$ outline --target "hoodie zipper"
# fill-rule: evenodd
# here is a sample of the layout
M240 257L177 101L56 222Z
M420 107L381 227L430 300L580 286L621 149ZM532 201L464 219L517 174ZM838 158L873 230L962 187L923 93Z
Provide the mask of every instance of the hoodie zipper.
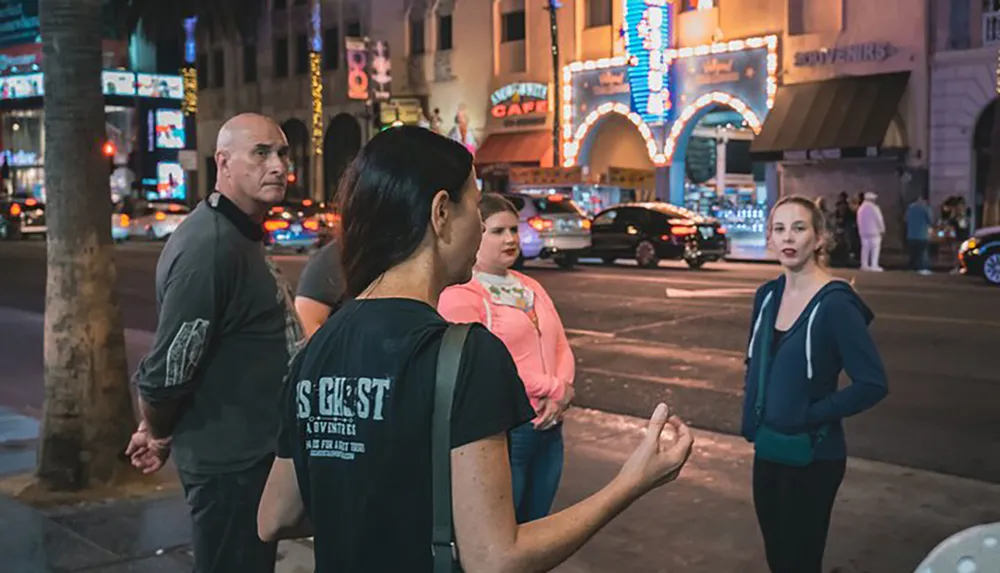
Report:
M535 313L535 320L532 321L534 324L539 352L541 359L544 374L548 375L549 374L546 362L545 357L540 326L540 318L536 310L534 309L531 311Z

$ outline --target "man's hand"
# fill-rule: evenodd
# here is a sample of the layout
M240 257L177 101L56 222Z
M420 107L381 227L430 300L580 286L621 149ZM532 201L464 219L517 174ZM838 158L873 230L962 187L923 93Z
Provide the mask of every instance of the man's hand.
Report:
M132 465L145 474L153 473L161 469L169 456L171 443L171 438L157 439L153 437L145 421L142 421L136 431L132 436L125 452L130 457Z

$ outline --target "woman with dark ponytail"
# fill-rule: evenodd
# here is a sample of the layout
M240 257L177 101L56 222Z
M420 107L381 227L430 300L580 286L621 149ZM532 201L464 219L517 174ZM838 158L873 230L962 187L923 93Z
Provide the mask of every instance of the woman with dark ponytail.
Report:
M596 531L645 492L675 479L693 444L687 428L662 405L657 408L644 441L616 479L600 493L563 512L528 524L516 524L507 447L507 432L535 418L513 359L502 342L481 325L469 327L457 369L450 420L451 513L432 502L433 485L432 435L439 350L449 325L435 310L443 289L471 280L483 229L472 157L462 145L420 127L398 127L377 134L360 153L341 182L343 267L349 300L313 336L292 364L281 402L283 419L275 461L258 510L258 532L264 540L314 534L316 573L432 572L442 554L450 571L456 555L465 571L540 571L552 569L578 549ZM445 537L433 527L435 514L453 517L455 538ZM660 444L661 429L669 422L678 436L674 444Z

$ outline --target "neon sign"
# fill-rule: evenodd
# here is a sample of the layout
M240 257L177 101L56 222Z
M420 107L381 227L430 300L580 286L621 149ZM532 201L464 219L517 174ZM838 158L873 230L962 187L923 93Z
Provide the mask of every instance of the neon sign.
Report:
M673 0L625 0L625 42L630 64L628 71L634 109L646 123L659 123L668 120L672 108L668 68L669 63L664 57L664 51L670 46L672 31L672 10Z
M356 100L367 100L369 96L369 83L367 47L364 39L349 37L345 39L347 53L346 57L348 70L347 90L349 99Z
M514 116L533 114L548 114L548 85L541 83L527 82L510 84L500 88L491 94L491 114L494 118L501 119Z

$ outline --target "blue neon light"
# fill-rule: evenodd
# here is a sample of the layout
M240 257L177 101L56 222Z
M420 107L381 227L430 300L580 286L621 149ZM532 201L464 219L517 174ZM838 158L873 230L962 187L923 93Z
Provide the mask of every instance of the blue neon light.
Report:
M632 108L647 124L658 124L671 119L670 75L664 60L664 51L670 47L672 32L672 2L667 0L625 0L625 32L626 50L632 60L628 70L632 101Z
M321 2L317 1L312 1L310 20L311 26L311 45L312 51L318 53L322 52L323 46L321 16Z
M185 19L183 24L185 32L185 62L192 65L196 63L196 36L195 34L197 21L197 17L190 17Z

